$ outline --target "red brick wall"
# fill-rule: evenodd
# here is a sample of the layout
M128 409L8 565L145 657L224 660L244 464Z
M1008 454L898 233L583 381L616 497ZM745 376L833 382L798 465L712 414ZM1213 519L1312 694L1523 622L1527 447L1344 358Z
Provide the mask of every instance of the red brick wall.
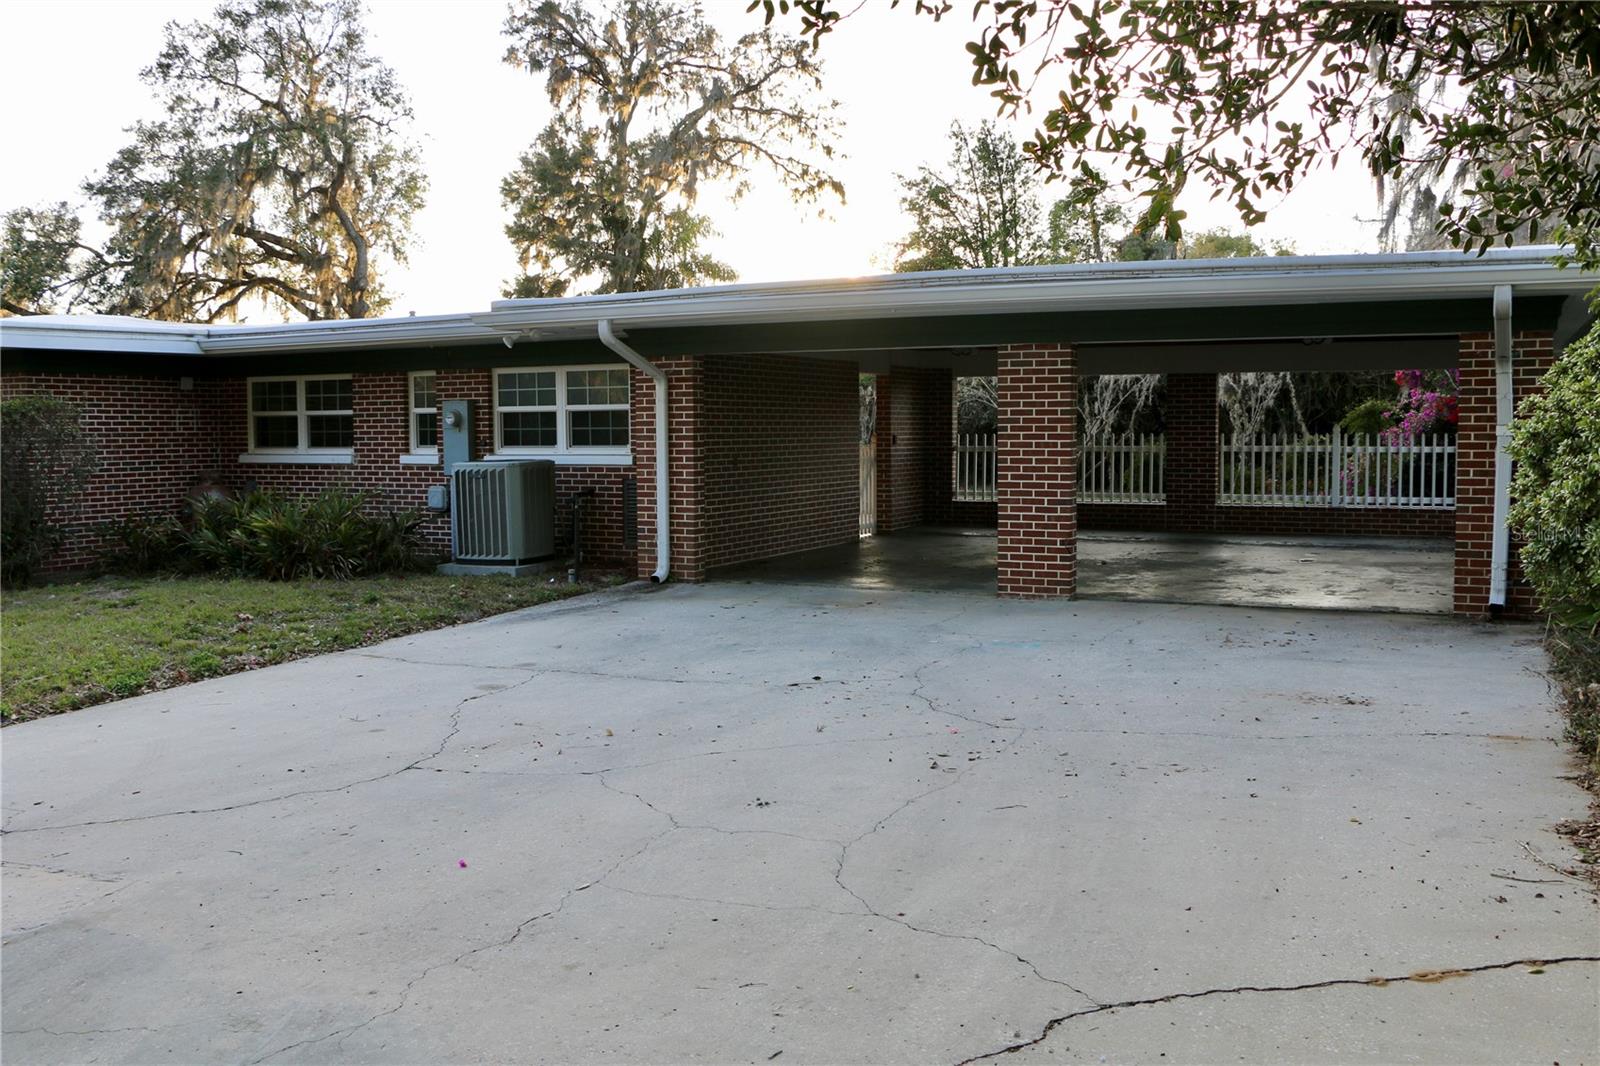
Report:
M86 497L87 507L72 526L68 542L47 567L56 572L92 566L100 552L94 526L138 514L173 514L181 509L185 493L201 472L214 471L236 490L252 483L273 491L304 495L335 486L373 493L383 507L421 509L425 503L427 486L444 482L441 466L402 464L399 457L409 452L409 408L407 374L401 371L353 374L354 464L249 464L238 461L248 448L245 379L198 379L192 392L179 391L177 378L136 376L3 374L4 396L46 391L80 405L103 461ZM571 496L587 486L596 489L585 516L586 560L594 564L632 566L632 553L624 547L622 484L634 471L626 466L558 466L557 471L557 540L564 550L571 543ZM441 370L436 381L439 399L475 399L475 458L493 450L491 370ZM429 541L447 550L450 536L447 516L431 516L423 529Z
M1069 597L1075 594L1076 562L1077 415L1076 406L1077 372L1074 351L1068 346L1056 344L1026 344L1001 347L998 354L997 579L1001 597Z
M1451 508L1367 508L1220 506L1213 509L1202 523L1192 521L1173 523L1165 505L1079 504L1079 524L1083 530L1099 530L1323 536L1380 536L1441 538L1454 536L1455 514Z
M1166 521L1170 530L1209 531L1214 521L1218 480L1218 414L1216 373L1200 374L1171 374L1167 375L1163 411L1166 452L1164 475Z
M1462 334L1459 361L1460 376L1457 475L1455 597L1454 610L1460 614L1478 617L1488 614L1491 570L1496 406L1493 335L1489 333ZM1513 336L1513 401L1515 405L1542 390L1542 378L1553 361L1552 334L1539 331L1521 331ZM1513 537L1508 568L1505 613L1512 616L1536 616L1535 599L1517 558L1517 541Z
M74 516L53 516L68 527L67 541L45 568L54 571L88 568L97 559L101 545L94 527L140 514L175 512L200 471L218 466L217 443L202 430L210 412L210 395L201 382L191 391L181 391L177 377L133 376L119 378L62 374L8 373L0 376L0 395L6 398L34 394L51 394L77 406L101 461Z
M671 457L672 572L680 580L701 581L709 569L848 541L858 536L859 406L855 364L770 356L710 356L662 358L655 363L667 374ZM655 569L654 442L654 396L647 378L636 375L632 413L639 505L638 567L642 574Z
M953 375L948 369L897 367L878 377L878 412L875 454L877 486L877 532L883 533L931 522L949 521L952 516L951 504L954 436Z

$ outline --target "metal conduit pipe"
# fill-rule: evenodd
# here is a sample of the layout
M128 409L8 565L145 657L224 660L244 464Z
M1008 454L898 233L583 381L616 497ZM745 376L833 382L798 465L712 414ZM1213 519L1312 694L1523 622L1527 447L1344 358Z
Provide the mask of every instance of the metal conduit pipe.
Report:
M1493 325L1496 409L1495 424L1495 454L1489 604L1492 611L1505 608L1507 595L1509 547L1508 519L1512 465L1509 449L1513 411L1512 286L1499 284L1493 291Z

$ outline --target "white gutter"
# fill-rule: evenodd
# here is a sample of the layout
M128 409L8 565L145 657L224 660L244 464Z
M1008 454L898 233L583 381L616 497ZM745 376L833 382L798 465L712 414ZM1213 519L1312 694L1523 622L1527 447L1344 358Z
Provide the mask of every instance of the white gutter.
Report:
M616 336L609 319L600 319L597 324L598 338L607 348L650 377L653 385L655 434L654 452L655 472L655 510L657 569L651 574L651 582L658 583L665 581L670 572L670 529L669 490L670 478L668 444L668 387L665 373Z
M1495 418L1495 456L1489 602L1491 609L1505 607L1507 594L1509 549L1508 519L1512 465L1509 449L1513 415L1512 286L1505 284L1496 286L1493 292L1494 350L1496 411Z

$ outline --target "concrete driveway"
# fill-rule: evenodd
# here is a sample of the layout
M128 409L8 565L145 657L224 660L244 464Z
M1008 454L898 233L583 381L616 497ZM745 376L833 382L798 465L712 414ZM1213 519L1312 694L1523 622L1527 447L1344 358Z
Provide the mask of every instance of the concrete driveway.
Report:
M963 1062L1021 1046L1007 1061L1595 1062L1600 1039L1600 930L1594 897L1536 860L1571 858L1547 826L1583 811L1542 678L1537 630L1426 618L1124 603L1017 604L976 595L747 582L607 594L13 727L4 732L4 1052L7 1062Z

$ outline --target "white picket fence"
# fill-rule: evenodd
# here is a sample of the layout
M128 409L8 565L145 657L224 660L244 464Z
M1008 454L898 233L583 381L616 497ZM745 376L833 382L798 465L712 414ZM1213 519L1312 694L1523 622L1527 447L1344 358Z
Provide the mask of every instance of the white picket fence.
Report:
M1219 440L1217 502L1223 505L1373 507L1453 507L1455 503L1456 448L1453 436L1429 433L1409 442L1389 442L1372 435L1347 435L1336 427L1331 434L1307 437L1264 435L1251 438L1224 437ZM1079 502L1160 504L1165 502L1165 442L1159 434L1102 437L1081 442ZM990 502L996 499L996 438L991 434L959 434L955 454L955 500L962 502Z
M996 500L997 469L996 462L996 437L992 434L958 434L955 461L954 499L959 502L992 502Z
M1165 502L1164 472L1165 458L1165 441L1156 434L1130 435L1085 440L1080 450L1078 500L1085 503L1161 504Z
M1346 435L1336 426L1330 435L1299 438L1278 434L1244 439L1225 437L1219 443L1219 504L1266 506L1405 507L1453 507L1455 503L1456 449L1454 436L1427 433L1409 442L1391 442L1374 435Z

